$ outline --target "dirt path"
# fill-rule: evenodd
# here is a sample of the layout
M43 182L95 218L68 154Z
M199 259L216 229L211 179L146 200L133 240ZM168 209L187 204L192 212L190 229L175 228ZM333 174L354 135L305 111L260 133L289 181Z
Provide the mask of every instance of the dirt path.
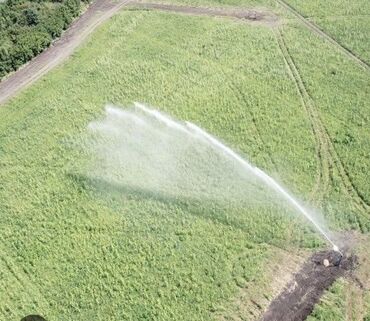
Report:
M278 17L270 12L266 11L236 8L221 8L200 7L180 5L165 4L142 2L138 1L134 1L132 4L134 8L152 10L156 10L167 11L185 14L193 15L217 17L231 17L244 20L244 21L260 23L274 26L278 21Z
M201 15L217 17L231 17L250 22L261 23L273 26L277 26L278 18L269 12L232 8L228 9L216 8L207 8L138 2L131 2L124 0L113 2L115 0L97 0L53 45L22 68L0 83L0 105L37 80L53 68L68 58L82 41L99 25L111 17L125 5L130 4L132 9L160 10L193 15ZM338 278L345 275L354 265L354 257L345 257L338 266L324 267L322 263L324 258L329 257L332 263L338 259L334 252L320 252L313 255L303 266L294 278L271 304L261 320L265 321L282 320L288 321L303 320L310 314L315 304L320 298L323 292ZM287 68L299 91L303 105L308 115L317 144L317 157L320 164L316 185L313 192L315 197L321 191L326 192L329 187L332 174L331 172L334 165L338 168L343 184L351 197L356 203L361 212L366 212L370 206L362 198L351 181L350 177L335 150L332 141L308 92L293 59L290 54L280 29L276 27L274 31ZM282 0L277 0L283 5L287 7L310 28L337 46L351 58L370 71L370 66L360 59L302 16ZM232 88L242 96L244 94L237 88ZM16 276L10 268L8 269ZM255 130L258 132L258 125Z
M356 257L352 256L344 256L342 259L339 253L332 251L323 251L314 254L302 267L300 271L294 275L293 279L279 295L271 303L268 309L264 314L260 321L298 321L305 320L312 311L314 306L319 300L324 291L328 289L333 284L335 280L348 274L353 270L356 265ZM328 259L330 265L327 267L324 266L324 259Z
M292 13L310 29L319 35L323 38L327 40L334 45L342 52L348 56L351 59L368 71L370 71L370 66L368 63L357 56L350 50L342 45L327 33L321 29L315 24L312 22L308 20L303 16L293 7L289 4L283 0L277 0L284 8L288 10Z
M74 22L71 25L67 30L54 44L17 71L12 74L0 83L0 106L20 91L33 83L53 68L68 58L82 41L86 39L89 34L98 26L116 13L121 8L128 3L128 0L120 0L113 2L115 0L98 0L93 3L83 15Z

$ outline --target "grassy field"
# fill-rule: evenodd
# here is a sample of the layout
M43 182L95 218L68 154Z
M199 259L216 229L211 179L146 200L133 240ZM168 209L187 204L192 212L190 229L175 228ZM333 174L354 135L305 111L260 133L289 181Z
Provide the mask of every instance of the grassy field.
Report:
M354 53L370 65L370 41L369 37L370 27L370 5L369 1L363 0L349 1L351 0L343 0L339 1L333 0L326 1L318 0L310 1L288 0L287 2L303 15L316 24L323 30L338 41L342 45Z
M259 309L244 311L236 302L240 296L247 303L252 299L264 308L275 291L273 264L279 262L283 279L287 261L296 260L325 244L301 217L286 215L267 205L257 210L249 210L158 200L124 192L119 186L101 186L87 178L88 155L79 142L87 135L87 123L100 117L107 102L123 106L131 105L133 101L145 102L179 119L192 121L217 136L278 179L300 197L315 204L327 217L329 226L336 231L354 229L364 232L370 231L369 213L366 207L370 199L370 191L366 176L370 163L369 128L368 124L369 74L294 19L289 19L281 28L282 41L278 31L266 26L246 24L226 19L215 19L145 11L123 11L103 26L62 66L56 69L0 109L0 248L2 253L0 263L0 291L0 320L17 320L29 313L39 313L52 320L188 320L253 319L260 313ZM327 131L323 139L332 142L326 153L331 179L314 192L318 174L323 170L316 146L317 137L307 114L307 105L315 110ZM339 281L309 320L340 320L330 313L346 293L345 281ZM287 64L286 59L293 61L311 98L307 102L298 89L297 80ZM221 3L231 5L254 5L277 8L274 2L253 1L246 3ZM358 309L368 314L368 297L361 293L364 298ZM276 12L290 15L279 7Z

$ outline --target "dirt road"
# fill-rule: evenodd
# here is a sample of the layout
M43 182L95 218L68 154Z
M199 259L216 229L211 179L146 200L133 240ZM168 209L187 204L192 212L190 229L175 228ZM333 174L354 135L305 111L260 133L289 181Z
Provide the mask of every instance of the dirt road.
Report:
M223 17L230 17L234 18L241 19L247 22L259 23L274 26L278 21L278 17L271 12L264 10L260 10L240 8L220 8L187 6L181 5L165 4L153 3L136 1L131 3L133 7L139 9L155 10L166 11L184 14L200 16Z
M114 0L98 0L93 3L83 15L70 25L67 31L50 47L27 64L4 80L0 84L0 106L23 89L30 85L53 68L69 57L80 43L99 25L111 17L120 9L128 3L128 0L119 0L114 2Z
M306 320L307 316L311 313L315 305L319 300L324 291L328 289L333 284L336 279L350 274L352 269L355 269L357 258L351 255L342 257L337 252L331 251L323 251L314 254L302 267L300 271L296 274L293 279L279 295L271 303L267 310L259 321L299 321ZM328 267L324 266L324 259L327 259Z

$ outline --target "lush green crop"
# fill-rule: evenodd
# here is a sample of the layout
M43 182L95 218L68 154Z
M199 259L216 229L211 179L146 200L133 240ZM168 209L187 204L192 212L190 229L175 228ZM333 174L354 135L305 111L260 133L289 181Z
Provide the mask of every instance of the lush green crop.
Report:
M128 191L117 185L102 184L86 177L88 157L80 142L86 135L86 124L102 115L104 105L109 102L124 106L137 100L148 103L182 120L189 120L205 128L239 151L251 161L276 177L303 199L309 200L319 168L311 125L294 82L288 70L274 30L264 26L254 26L226 19L215 19L142 11L124 11L99 29L83 47L65 64L55 70L0 109L0 274L0 288L8 290L0 292L0 318L17 320L26 314L41 313L51 320L210 320L229 313L234 299L241 289L258 301L264 294L271 295L270 281L274 272L266 273L265 264L273 264L277 246L294 253L324 245L318 236L302 218L287 215L268 205L251 210L146 197ZM307 85L330 132L335 133L335 119L328 116L331 107L350 126L354 126L347 97L356 98L358 109L365 115L366 75L355 66L315 37L308 35L305 47L299 47L300 36L308 34L299 26L292 25L283 30L289 47ZM366 227L366 218L356 212L342 185L334 181L321 204L331 227L339 229ZM366 194L368 187L357 167L350 165L348 147L336 147L358 187ZM362 159L359 147L368 152L366 127L356 126L354 132L360 145L353 147L354 155ZM329 71L319 58L332 60L330 67L339 73L341 87L324 76ZM342 105L332 107L333 91ZM352 91L356 88L364 88L364 93L358 96ZM356 75L356 82L346 77L345 73ZM340 74L339 65L344 63L347 68ZM313 200L320 199L324 195L314 195ZM323 88L317 89L316 80Z
M296 10L319 26L319 28L325 31L342 45L353 52L369 64L370 64L370 43L369 39L370 25L370 2L366 0L358 0L354 1L346 0L331 0L327 1L317 0L310 1L288 0L287 2L293 6Z
M332 17L331 16L320 18L313 18L312 20L336 39L341 44L353 52L369 64L370 64L370 41L369 37L370 31L370 17L365 15L360 15L356 16ZM366 11L369 12L370 8Z
M317 109L320 113L322 120L336 151L339 155L344 167L357 190L359 195L368 203L370 202L370 187L366 178L370 163L369 153L370 149L370 143L368 138L370 134L369 117L369 107L368 103L370 98L369 76L368 72L336 50L329 44L302 26L295 24L285 29L285 34L290 52L300 71ZM300 44L303 40L307 45L304 49ZM309 56L310 63L306 64Z

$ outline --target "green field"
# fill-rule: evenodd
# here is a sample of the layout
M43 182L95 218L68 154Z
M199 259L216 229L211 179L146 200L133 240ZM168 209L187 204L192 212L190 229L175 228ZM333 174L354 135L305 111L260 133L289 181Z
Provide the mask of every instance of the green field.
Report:
M313 32L273 1L260 0L244 2L186 1L191 4L257 6L273 9L281 19L281 25L274 27L244 23L230 19L199 17L150 11L124 10L102 26L76 52L69 60L0 108L0 288L0 320L19 320L27 314L36 313L52 320L255 320L277 290L273 265L278 264L282 279L290 262L305 257L310 252L326 246L320 236L299 216L288 216L268 205L255 210L168 201L127 193L118 186L101 186L87 178L89 158L80 141L88 135L86 125L102 116L106 102L126 107L135 101L144 102L181 120L192 121L218 137L276 178L302 199L320 209L333 231L356 230L361 239L359 253L368 253L366 234L370 231L370 185L368 179L370 164L370 83L369 72ZM370 320L370 293L348 285L351 280L339 280L325 296L308 320ZM343 42L368 61L368 43L341 31L347 20L336 26L325 14L333 8L322 6L318 15L314 6L299 6L300 1L290 1L301 13L316 15L314 21ZM309 97L302 96L292 62ZM352 6L355 14L368 2L356 0ZM312 121L319 121L325 132L312 131ZM349 302L350 290L362 299L354 303ZM317 141L324 141L324 154L318 155ZM367 27L365 23L355 25L365 36ZM307 115L310 111L319 115L313 120ZM336 15L343 14L338 6ZM250 301L258 302L259 309Z
M287 2L300 12L304 16L317 25L335 39L343 46L351 51L370 65L370 43L369 39L370 25L370 2L365 0L352 1L348 0L334 1L336 0L323 1L319 0L309 1L289 0Z

